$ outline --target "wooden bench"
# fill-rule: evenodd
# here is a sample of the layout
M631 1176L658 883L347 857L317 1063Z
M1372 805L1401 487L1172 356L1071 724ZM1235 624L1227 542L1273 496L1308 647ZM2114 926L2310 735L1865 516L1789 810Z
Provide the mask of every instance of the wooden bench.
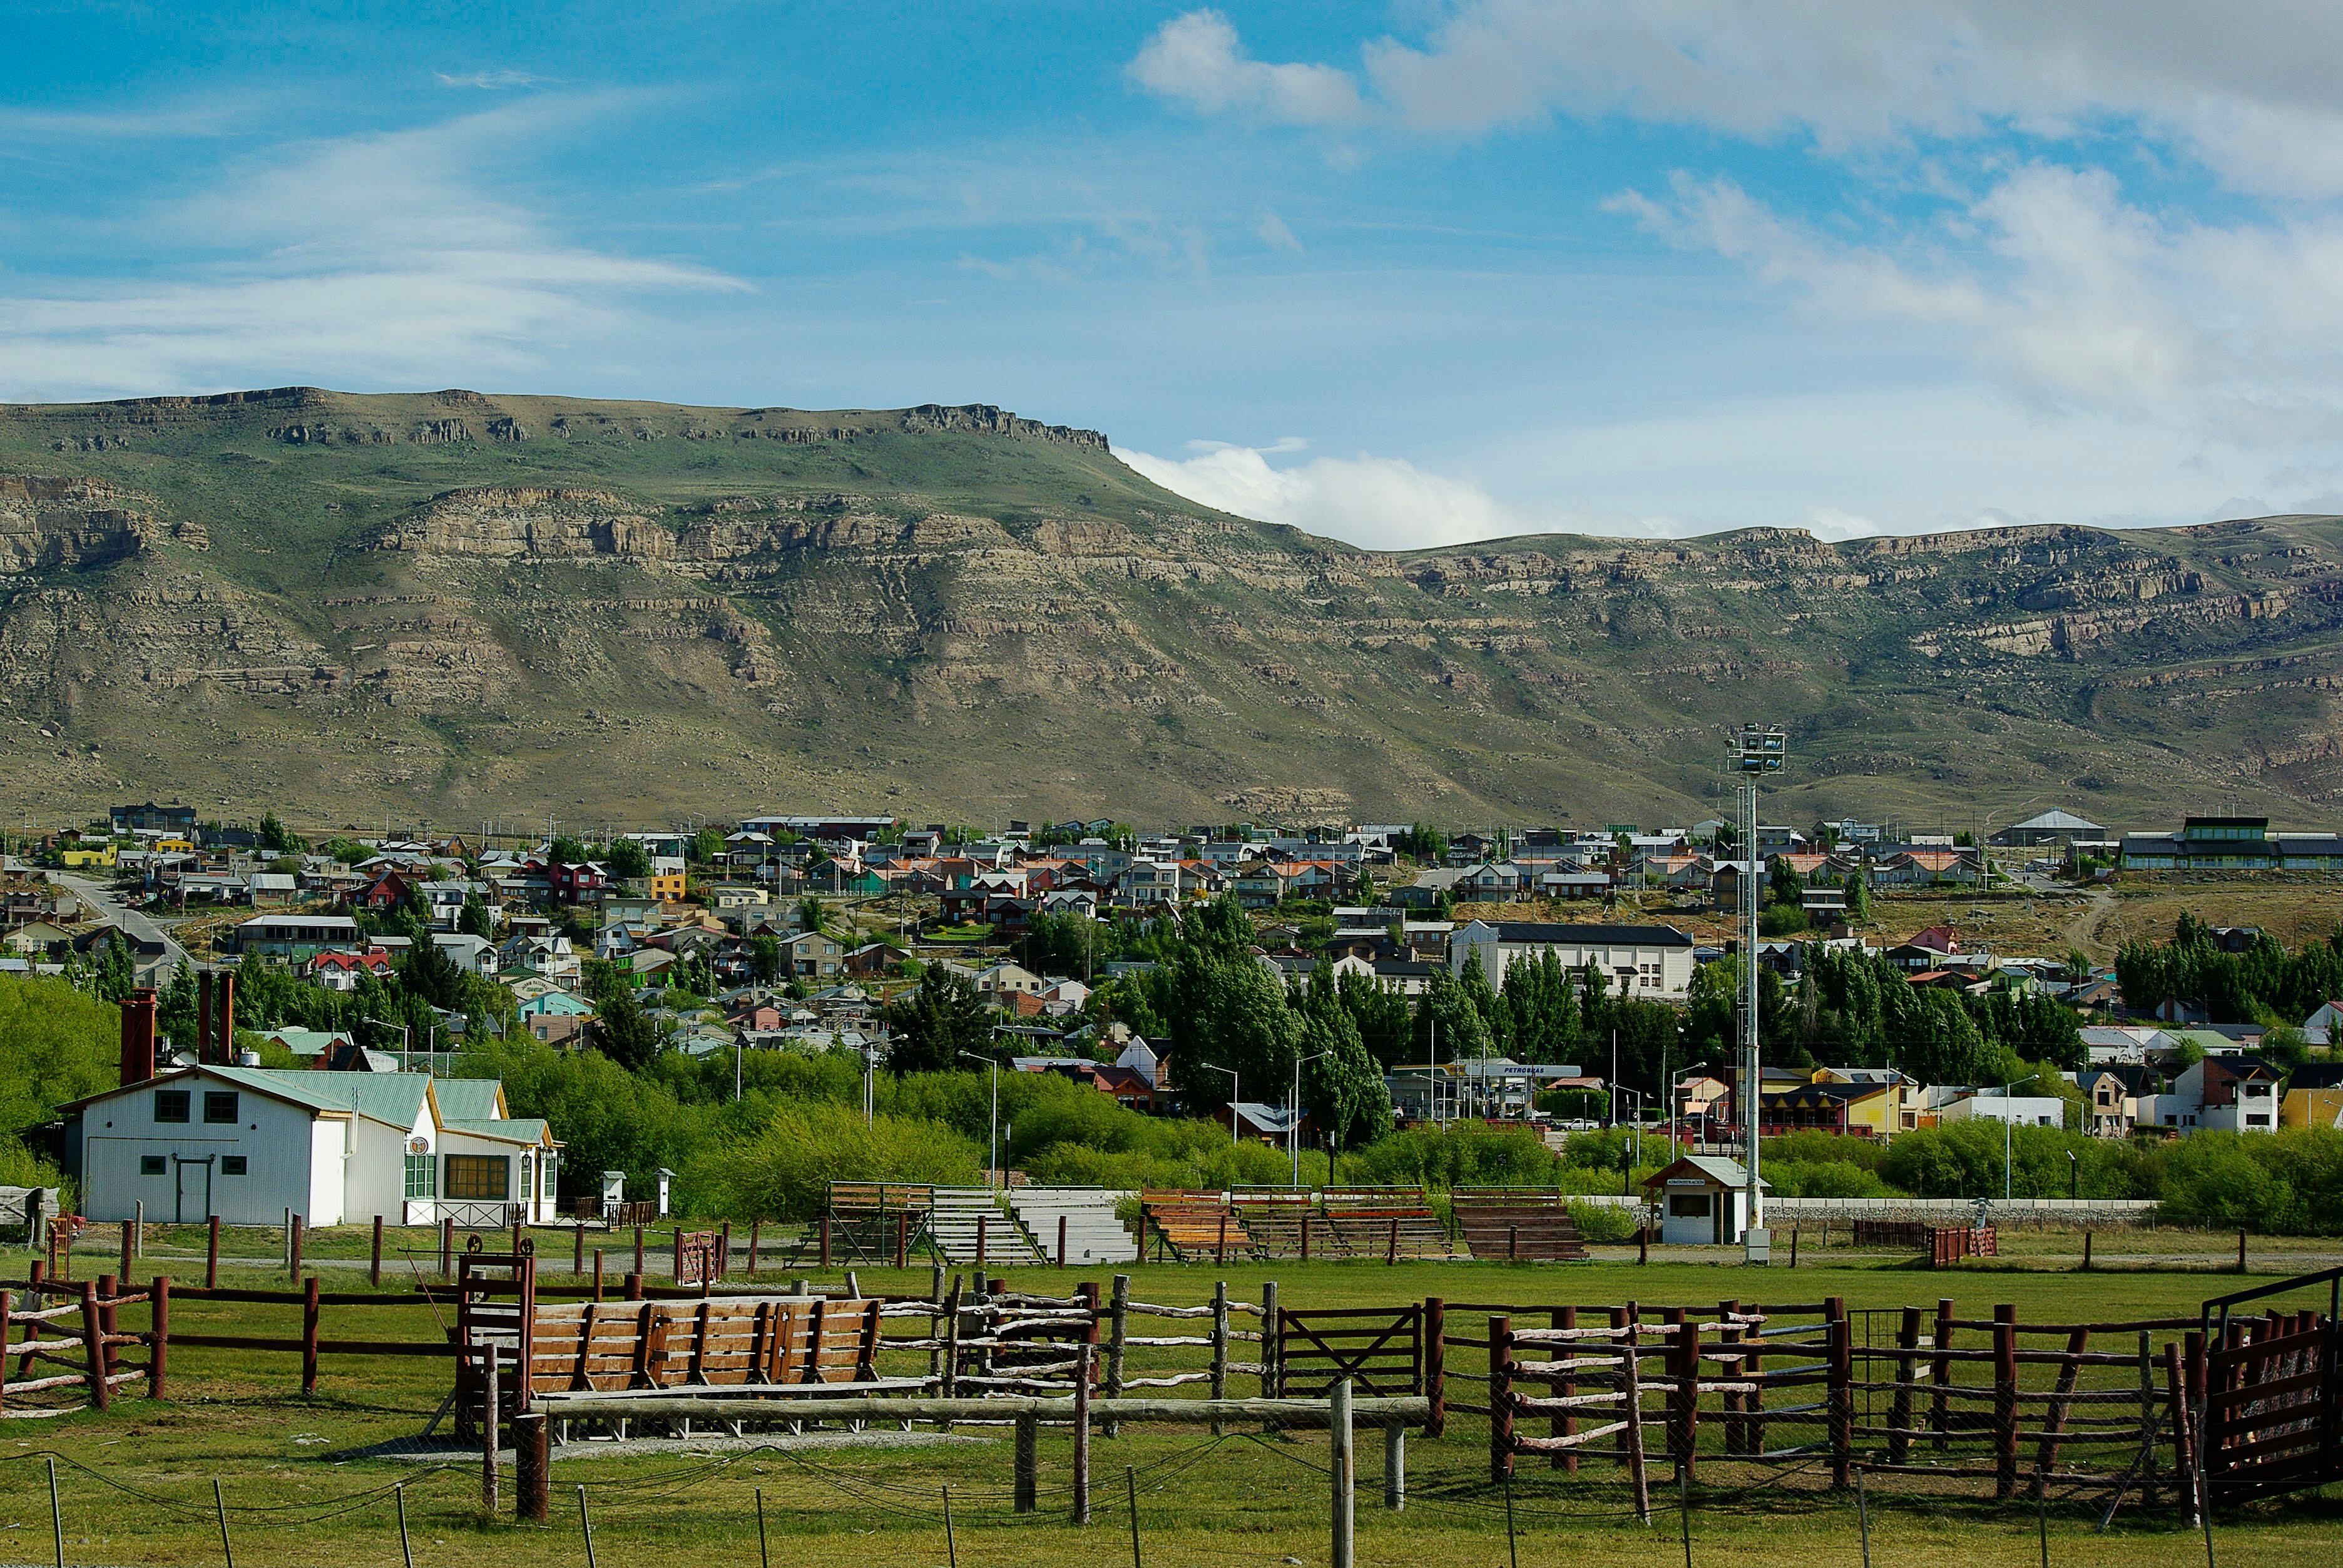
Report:
M757 1297L628 1302L540 1303L533 1323L530 1377L532 1394L653 1392L685 1388L869 1392L924 1387L925 1379L880 1378L877 1370L881 1306L880 1301L793 1297Z
M1565 1196L1557 1191L1524 1189L1457 1189L1452 1192L1452 1208L1458 1228L1471 1254L1477 1259L1537 1261L1582 1261L1590 1257L1568 1209Z
M1223 1246L1228 1256L1240 1259L1253 1256L1254 1243L1241 1217L1230 1210L1217 1191L1159 1190L1141 1193L1143 1222L1177 1260L1185 1261L1214 1257Z

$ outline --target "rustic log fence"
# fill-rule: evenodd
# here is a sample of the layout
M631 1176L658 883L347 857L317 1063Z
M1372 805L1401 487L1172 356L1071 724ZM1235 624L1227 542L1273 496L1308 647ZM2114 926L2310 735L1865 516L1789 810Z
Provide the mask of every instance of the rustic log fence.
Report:
M145 1286L125 1285L111 1274L78 1282L47 1279L42 1262L35 1261L25 1281L0 1283L0 1409L108 1409L117 1391L142 1381L149 1397L162 1397L166 1392L171 1283L160 1277ZM124 1309L146 1308L149 1325L144 1330L126 1330L120 1322ZM146 1352L142 1361L125 1353L136 1347Z

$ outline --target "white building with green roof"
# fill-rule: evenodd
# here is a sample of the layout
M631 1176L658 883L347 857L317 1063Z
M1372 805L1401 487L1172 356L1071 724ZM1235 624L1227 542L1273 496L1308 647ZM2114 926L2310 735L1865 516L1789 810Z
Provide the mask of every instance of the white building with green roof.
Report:
M468 1229L557 1219L559 1146L544 1120L509 1116L500 1081L408 1072L368 1073L204 1065L173 1069L144 1082L65 1106L66 1159L90 1219L118 1222L141 1211L149 1221L277 1224L288 1209L313 1226L383 1221L392 1225L436 1225L443 1217Z

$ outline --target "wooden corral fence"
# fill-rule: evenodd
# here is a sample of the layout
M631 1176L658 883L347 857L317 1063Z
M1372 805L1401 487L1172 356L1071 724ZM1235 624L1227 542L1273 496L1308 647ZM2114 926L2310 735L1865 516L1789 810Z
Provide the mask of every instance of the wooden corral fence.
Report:
M1932 1267L1944 1268L1967 1258L1986 1258L1997 1256L1997 1231L1991 1226L1938 1227L1931 1229L1929 1245Z
M1485 1396L1473 1397L1482 1376L1459 1363L1445 1374L1466 1387L1446 1408L1489 1416L1491 1474L1503 1481L1523 1456L1544 1455L1566 1472L1599 1458L1624 1470L1641 1511L1648 1512L1650 1467L1664 1461L1673 1473L1709 1462L1813 1469L1844 1486L1857 1464L1873 1476L1910 1476L1971 1488L1986 1483L2001 1501L2037 1485L2181 1496L2194 1466L2180 1344L2170 1337L2191 1320L2025 1325L2008 1305L1982 1320L1960 1317L1955 1302L1853 1314L1835 1298L1819 1303L1515 1307L1492 1311L1485 1337L1446 1334L1448 1348L1486 1351ZM2264 1341L2272 1355L2299 1354L2300 1338ZM1477 1309L1448 1305L1449 1319Z
M1851 1244L1856 1248L1918 1251L1927 1251L1932 1249L1936 1227L1926 1221L1875 1219L1857 1217L1851 1221Z
M930 1231L934 1207L934 1188L925 1184L835 1182L829 1184L823 1212L817 1218L814 1234L788 1257L789 1263L800 1263L810 1255L825 1271L835 1261L845 1264L906 1266L913 1256L933 1252Z
M1336 1383L1347 1380L1363 1394L1373 1397L1408 1397L1426 1392L1426 1305L1412 1302L1397 1307L1299 1310L1280 1309L1276 1334L1278 1392L1283 1394L1321 1397Z
M2343 1269L2333 1269L2208 1302L2200 1329L2188 1336L2186 1352L2187 1396L2198 1416L2207 1499L2223 1503L2315 1487L2343 1478ZM2306 1292L2326 1295L2324 1312L2313 1307L2242 1317L2238 1310L2254 1302Z
M0 1409L53 1411L109 1407L117 1390L142 1381L150 1398L166 1393L171 1288L167 1278L142 1286L124 1286L112 1274L75 1282L45 1280L42 1265L35 1261L26 1281L0 1284ZM149 1324L143 1330L126 1330L119 1320L125 1309L146 1308ZM145 1352L142 1360L125 1353L135 1347Z

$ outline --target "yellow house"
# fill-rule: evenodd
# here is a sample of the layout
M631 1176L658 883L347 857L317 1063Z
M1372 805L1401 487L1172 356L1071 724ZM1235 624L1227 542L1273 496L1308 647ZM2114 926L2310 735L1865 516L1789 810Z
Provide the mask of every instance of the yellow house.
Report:
M117 852L115 844L108 842L99 845L69 847L59 849L60 862L65 869L112 868L117 865Z
M153 847L156 852L195 853L196 848L193 841L186 838L166 836L157 840Z
M2338 1075L2338 1081L2310 1085L2300 1081L2312 1074L2312 1070L2299 1070L2280 1103L2278 1123L2281 1128L2308 1128L2333 1129L2343 1128L2343 1075Z
M687 888L687 874L682 869L656 870L643 881L646 896L662 902L680 901L684 897Z
M1817 1068L1812 1081L1856 1085L1872 1091L1845 1101L1846 1131L1885 1139L1897 1133L1917 1130L1926 1100L1920 1087L1892 1070Z

